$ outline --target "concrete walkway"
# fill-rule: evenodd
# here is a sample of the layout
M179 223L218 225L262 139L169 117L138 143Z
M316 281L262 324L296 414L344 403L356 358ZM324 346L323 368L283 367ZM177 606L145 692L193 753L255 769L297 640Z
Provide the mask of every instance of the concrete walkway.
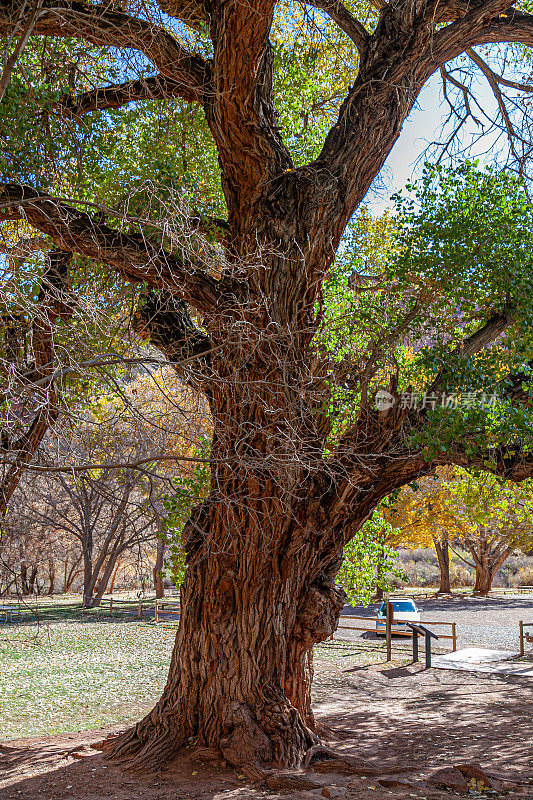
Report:
M481 648L472 647L462 649L432 658L432 666L441 669L482 672L492 674L507 674L522 677L533 677L533 663L515 662L509 660L519 656L520 653L503 650L492 650Z

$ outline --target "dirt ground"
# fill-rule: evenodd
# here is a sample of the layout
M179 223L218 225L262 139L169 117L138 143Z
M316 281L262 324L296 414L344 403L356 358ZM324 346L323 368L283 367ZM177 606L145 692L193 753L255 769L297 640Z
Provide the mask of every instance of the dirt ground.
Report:
M166 770L156 774L140 776L125 772L106 762L101 753L89 746L116 728L0 743L0 800L227 800L276 800L285 796L297 800L328 797L340 799L379 800L402 798L437 800L449 797L453 788L443 789L427 779L439 769L460 766L463 772L452 772L452 780L466 776L456 790L469 796L533 798L533 681L521 678L422 669L421 665L402 667L380 664L367 667L318 663L315 685L315 707L318 719L328 729L328 743L344 761L317 761L304 770L288 773L270 773L261 781L254 781L239 771L210 760L211 753L188 749ZM489 780L482 778L465 763L479 765Z

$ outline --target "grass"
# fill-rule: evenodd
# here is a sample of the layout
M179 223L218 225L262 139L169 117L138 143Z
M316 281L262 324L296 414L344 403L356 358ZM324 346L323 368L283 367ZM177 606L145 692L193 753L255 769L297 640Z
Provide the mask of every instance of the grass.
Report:
M41 600L25 609L22 622L0 625L0 738L5 740L71 732L133 721L150 709L165 685L176 628L175 622L158 624L124 615L111 618L96 609L82 615L79 597L52 601ZM324 699L334 687L339 669L384 661L384 643L351 643L334 640L320 645L315 650L316 667L315 699ZM408 663L408 654L399 652L400 663Z
M121 618L107 618L93 613L81 620L79 612L62 609L58 611L59 620L27 619L23 623L0 626L0 731L3 740L89 729L133 720L149 709L161 692L166 680L175 631L175 627Z

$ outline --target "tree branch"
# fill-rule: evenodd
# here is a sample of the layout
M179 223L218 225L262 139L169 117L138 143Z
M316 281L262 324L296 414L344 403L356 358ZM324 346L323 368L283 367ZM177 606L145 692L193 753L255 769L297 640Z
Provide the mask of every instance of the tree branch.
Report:
M132 282L144 281L153 287L165 289L203 311L210 310L219 298L219 282L191 262L185 263L172 254L166 252L160 244L137 233L122 233L111 228L85 213L80 211L30 187L5 184L0 190L0 220L25 220L38 230L52 238L56 246L66 251L79 253L114 267L123 277Z
M365 52L370 42L370 36L360 21L350 13L342 3L338 0L304 0L307 4L323 11L339 26L354 43L360 52Z
M513 316L507 312L501 312L493 315L483 326L461 342L451 352L449 357L452 366L455 358L467 358L479 352L489 345L509 327L514 321ZM428 394L434 393L441 385L446 375L449 374L450 368L445 366L438 374L427 391Z
M218 149L222 172L224 191L229 211L229 222L235 233L242 232L253 227L254 201L267 181L293 167L292 160L278 130L273 88L273 52L269 40L275 4L273 0L250 0L246 3L231 0L213 5L211 28L214 50L213 62L212 97L206 104L206 117Z
M499 87L500 82L497 75L475 51L470 48L465 51L469 57L479 68L487 80L497 102L499 110L504 122L511 150L514 156L517 156L514 145L514 140L516 137L516 133L505 104L504 98Z
M467 50L477 45L505 42L513 42L531 45L533 41L533 16L514 10L509 0L491 0L478 6L434 34L431 51L434 64L440 65L455 58Z
M157 75L148 78L116 84L86 92L76 96L72 96L56 104L56 108L74 117L79 117L96 110L115 109L132 102L143 100L157 100L181 97L191 101L199 99L193 92L189 92L178 82L161 75Z
M150 342L165 354L178 374L197 390L203 390L202 381L208 371L212 349L212 343L208 336L196 327L189 314L185 303L164 292L150 292L145 295L143 304L139 307L133 318L133 329L142 338L149 338Z
M483 451L474 454L465 452L461 445L457 445L455 450L436 460L435 465L453 464L465 468L479 468L516 483L521 482L529 478L533 478L533 453L524 453L522 445L518 443L517 444L499 447L491 450Z
M39 10L39 15L31 30L32 35L81 38L97 46L130 48L143 53L162 74L170 78L180 86L184 97L189 100L202 100L210 78L210 65L203 58L184 49L169 32L162 27L103 6L90 5L76 0L45 0ZM8 0L0 0L0 33L8 35L15 24L20 7L20 2L13 3Z

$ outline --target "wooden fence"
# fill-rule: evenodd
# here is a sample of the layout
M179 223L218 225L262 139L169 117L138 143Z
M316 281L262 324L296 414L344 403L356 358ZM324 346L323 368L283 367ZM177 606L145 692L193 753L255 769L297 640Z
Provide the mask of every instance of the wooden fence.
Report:
M359 631L365 631L376 632L376 618L346 615L339 617L339 622L337 629L345 629ZM428 621L424 620L421 624L425 626L445 626L451 629L448 634L437 632L439 639L451 640L452 644L452 651L456 652L457 646L456 622L432 621ZM361 621L368 623L364 627L357 625L349 625L344 623L352 620ZM393 633L411 638L413 633L410 631L393 631ZM399 624L405 624L405 620L393 618L392 625Z
M159 622L161 615L170 614L179 614L180 610L180 604L178 599L164 598L155 601L155 622Z
M86 611L86 608L108 609L110 617L118 613L130 613L136 610L138 619L142 618L143 609L147 609L154 606L154 599L140 597L136 599L119 599L112 596L101 598L98 606L87 606L85 597L83 598L82 611Z
M519 622L520 638L520 655L523 656L525 655L525 642L533 643L533 630L530 632L526 630L528 628L533 629L533 622L528 623L521 621Z

